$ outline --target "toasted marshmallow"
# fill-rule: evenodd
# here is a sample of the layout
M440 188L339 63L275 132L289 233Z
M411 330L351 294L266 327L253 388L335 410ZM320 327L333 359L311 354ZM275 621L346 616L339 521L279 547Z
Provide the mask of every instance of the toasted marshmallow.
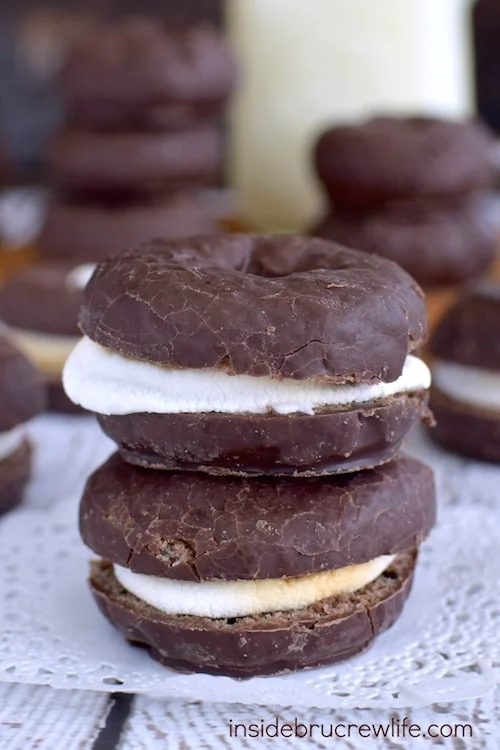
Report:
M369 562L340 569L291 578L253 580L190 582L173 580L135 573L123 567L114 564L114 571L117 579L128 592L166 614L189 615L212 618L229 618L299 609L331 597L354 593L363 588L381 575L392 563L394 556L382 556Z
M500 372L491 371L484 369L461 365L456 363L437 360L433 366L432 372L434 385L442 393L452 399L462 403L470 407L498 411L500 412Z
M197 369L171 368L128 358L99 346L85 337L72 352L64 369L63 384L69 399L90 411L106 415L122 415L136 413L172 414L189 413L263 414L273 412L284 415L298 413L313 415L319 409L376 401L397 394L426 390L430 385L430 372L423 361L411 355L407 357L401 376L393 383L353 384L337 385L313 379L298 380L228 374L226 370L215 368Z

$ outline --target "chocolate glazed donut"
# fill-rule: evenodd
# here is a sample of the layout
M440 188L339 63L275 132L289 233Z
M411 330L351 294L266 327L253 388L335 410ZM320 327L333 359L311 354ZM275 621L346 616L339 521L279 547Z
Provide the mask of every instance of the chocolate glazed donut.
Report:
M83 332L98 345L131 359L173 368L222 369L228 374L327 383L334 385L388 383L399 379L408 353L418 348L424 339L426 324L424 297L413 279L391 261L353 251L325 241L310 238L231 236L154 243L101 265L87 289L80 322ZM213 473L318 475L369 468L392 459L412 424L428 416L426 392L423 388L414 392L399 393L377 401L318 409L314 414L170 413L99 414L100 425L118 445L123 457L132 463L155 468L201 470Z
M31 467L32 449L29 442L25 440L19 449L9 457L0 463L0 516L1 516L21 504L25 488L31 476Z
M161 663L180 671L196 671L240 677L286 672L341 661L367 648L376 636L392 625L399 615L410 590L418 548L434 524L436 513L435 491L432 471L415 459L403 455L382 468L336 478L311 479L263 478L250 480L236 477L215 479L197 472L185 475L144 470L125 464L116 453L88 479L80 511L80 530L85 543L105 560L93 562L90 580L92 592L103 614L132 642L145 646ZM381 555L395 556L389 566L369 584L350 593L327 597L296 609L229 617L164 613L125 589L119 581L113 564L166 581L189 581L200 586L201 597L204 582L259 581L329 571L369 561Z
M435 330L428 346L436 368L443 365L470 368L468 381L471 392L482 392L481 381L477 381L478 373L486 377L483 383L491 380L490 390L500 376L500 342L497 332L500 313L500 286L496 282L487 280L472 285L447 312ZM436 380L431 390L431 398L438 422L431 435L432 439L446 449L468 458L500 464L500 414L497 403L488 396L488 389L483 401L467 401L446 382L442 382L436 372Z
M371 468L390 460L399 450L406 434L421 418L430 419L427 394L422 393L400 395L378 403L364 404L358 408L346 407L309 415L281 415L167 414L138 414L119 416L98 415L98 420L105 433L119 444L122 455L127 461L140 466L162 469L205 471L214 475L240 474L245 475L284 475L307 476L335 474Z
M146 647L154 658L166 666L181 672L201 672L238 678L248 678L260 675L279 674L326 665L345 660L367 649L378 635L393 625L400 615L411 589L417 556L415 552L400 555L383 575L362 590L348 597L333 597L302 609L257 617L214 620L202 617L167 615L129 594L117 581L110 562L96 562L92 564L90 580L91 589L100 611L130 642Z
M478 121L459 122L419 116L413 117L376 117L361 124L336 126L323 133L317 143L314 156L318 174L334 204L353 209L369 210L397 200L462 196L486 189L491 185L493 174L491 151L493 144L493 134Z
M85 544L100 556L137 573L174 580L195 582L252 580L300 576L362 564L383 555L396 555L418 547L435 523L436 512L433 472L417 460L403 454L393 461L370 472L359 472L341 477L310 479L228 477L216 479L200 472L187 474L140 469L124 462L115 454L88 479L80 508L80 531Z
M30 478L32 450L30 442L26 437L24 426L31 420L43 411L45 404L45 395L41 377L34 367L9 339L2 337L0 341L0 433L4 439L11 430L22 429L18 443L14 442L10 450L5 451L0 458L0 516L9 511L21 503L25 487Z

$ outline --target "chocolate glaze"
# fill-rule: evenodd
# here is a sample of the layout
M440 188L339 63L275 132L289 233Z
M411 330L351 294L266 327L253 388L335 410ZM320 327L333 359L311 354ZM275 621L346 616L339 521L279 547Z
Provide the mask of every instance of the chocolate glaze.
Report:
M318 239L295 237L262 237L242 235L225 235L167 242L157 241L101 265L88 287L80 321L82 329L93 341L129 357L170 366L201 368L224 366L233 374L297 378L323 378L336 383L352 382L393 381L400 376L407 353L422 344L427 323L422 291L404 271L387 260L353 251Z
M124 132L124 128L130 132L168 132L201 127L208 123L219 119L224 102L220 101L206 102L184 102L145 106L138 104L125 104L107 101L83 101L71 102L70 120L71 124L91 130L105 132Z
M26 358L8 339L0 337L0 432L5 432L30 420L42 412L45 406L45 393L41 377L30 362Z
M490 208L483 196L466 196L459 201L447 202L441 200L427 201L424 205L418 201L410 201L376 210L352 212L333 211L311 234L331 240L371 253L376 253L398 263L420 283L427 287L463 281L479 275L488 268L494 258L496 246L496 233L489 214Z
M89 416L89 412L74 404L66 395L61 382L50 382L46 384L47 396L47 411L63 414L85 416Z
M183 29L175 29L150 19L127 19L120 22L102 26L81 37L72 47L65 61L61 76L61 88L67 102L106 102L117 104L142 106L198 102L221 102L229 96L235 86L237 75L235 60L223 34L207 25L196 25Z
M214 182L218 173L222 156L222 145L220 136L215 127L207 126L174 132L103 133L68 127L60 132L54 141L50 152L49 163L53 181L63 190L88 196L123 196L129 199L183 192L193 187L197 188Z
M0 462L0 516L18 506L22 501L24 489L29 480L31 471L31 448L29 442L25 440L21 447L11 456Z
M492 185L493 175L492 149L494 141L492 134L478 122L456 122L424 117L378 117L359 125L342 125L331 128L322 135L317 144L315 158L318 174L334 204L353 207L376 207L394 199L415 198L423 196L452 196L485 189Z
M216 228L211 220L208 207L201 197L181 195L161 200L152 200L136 203L110 202L84 202L74 203L67 200L58 199L51 204L38 243L41 257L50 260L72 259L75 263L98 262L119 253L123 253L130 247L157 237L184 237L197 234L215 232Z
M165 615L126 592L117 581L109 563L93 563L90 581L92 592L101 611L123 634L128 641L147 647L152 656L167 667L183 672L198 672L242 678L260 675L278 674L325 665L344 660L368 648L376 636L390 627L400 614L411 588L416 554L407 553L400 556L386 572L367 587L351 595L328 599L310 607L290 612L224 620L211 620L207 618Z
M88 479L80 509L80 529L84 542L100 556L143 574L190 581L256 579L298 576L363 563L382 555L396 554L419 545L435 522L436 505L432 470L406 455L372 471L321 479L215 478L199 473L168 473L142 469L125 464L116 453Z
M487 370L500 370L500 339L498 332L500 317L500 285L492 281L478 284L466 292L446 314L435 330L429 343L430 353L438 359Z
M0 318L11 327L39 333L58 336L79 337L78 320L79 312L84 298L83 289L67 284L67 277L77 264L70 262L51 263L23 268L12 277L0 289Z
M500 412L491 411L468 406L452 399L440 392L437 388L433 388L431 394L432 404L438 424L429 434L433 440L448 450L477 460L500 463Z
M216 475L277 475L314 476L349 472L370 468L390 460L396 455L406 434L418 421L432 419L427 407L427 393L421 392L396 396L376 402L322 411L314 415L243 414L237 415L211 413L189 414L134 414L122 416L98 415L98 420L105 433L116 442L122 456L126 461L145 467L174 470L203 471Z

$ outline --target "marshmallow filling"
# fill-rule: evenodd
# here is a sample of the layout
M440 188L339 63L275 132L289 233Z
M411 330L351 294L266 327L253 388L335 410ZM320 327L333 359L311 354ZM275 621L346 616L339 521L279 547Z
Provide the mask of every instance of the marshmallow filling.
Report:
M70 400L87 410L100 414L117 416L138 413L171 414L191 413L260 414L271 412L283 415L298 413L312 415L319 409L372 402L395 395L425 390L430 387L430 371L422 360L410 354L406 359L401 376L393 383L351 384L337 385L314 379L297 380L289 378L279 379L241 375L232 375L220 368L193 369L168 367L131 359L104 348L84 337L71 353L63 371L63 385Z
M190 582L168 579L136 573L118 565L113 566L115 575L120 584L130 593L165 614L200 616L214 619L240 617L300 609L331 597L351 594L365 587L377 578L391 565L396 556L385 555L365 563L331 571L316 573L298 577L274 579L223 581Z
M438 360L433 366L432 372L434 386L444 395L469 407L496 411L500 412L500 372L487 370Z

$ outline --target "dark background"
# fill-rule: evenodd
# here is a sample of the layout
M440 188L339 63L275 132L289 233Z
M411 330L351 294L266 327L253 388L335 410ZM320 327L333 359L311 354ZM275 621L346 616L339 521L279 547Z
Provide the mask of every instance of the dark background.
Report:
M472 21L474 31L476 78L476 92L479 111L483 118L500 134L500 0L479 0L474 8Z
M222 0L83 0L0 0L0 131L7 141L11 157L17 166L17 179L29 181L36 179L42 174L40 157L49 136L60 118L60 107L51 84L60 46L70 42L73 35L83 28L90 18L111 18L116 15L151 14L162 17L170 23L185 24L198 19L222 24ZM477 0L472 16L474 34L476 66L475 70L477 97L479 112L496 131L500 134L500 0Z

